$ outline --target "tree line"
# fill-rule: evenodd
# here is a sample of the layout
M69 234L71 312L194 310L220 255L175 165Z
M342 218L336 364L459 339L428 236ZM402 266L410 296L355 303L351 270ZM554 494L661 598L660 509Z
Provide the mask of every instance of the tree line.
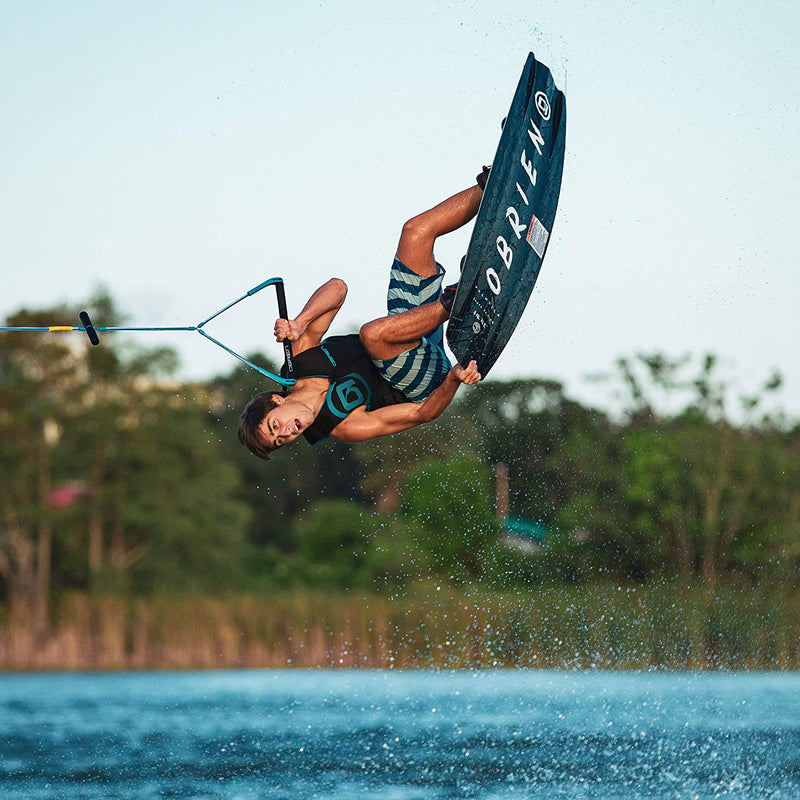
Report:
M312 448L301 442L265 463L246 452L236 440L237 415L249 398L264 387L260 375L241 365L200 385L176 380L177 357L170 349L142 348L107 336L97 349L77 335L4 333L0 339L0 595L8 612L45 636L52 600L72 591L144 597L175 593L217 594L266 593L309 587L337 590L359 588L392 596L421 582L502 592L549 584L599 581L644 584L677 577L707 585L795 585L800 563L800 424L768 409L767 397L780 388L780 375L768 376L760 390L730 407L731 391L714 356L673 358L657 353L618 360L609 378L620 392L615 413L578 403L557 381L534 378L487 382L464 392L438 422L403 434L352 446L332 440ZM507 465L509 514L536 522L547 531L543 545L531 552L503 545L503 522L495 513L495 466ZM73 316L66 308L21 310L9 318L8 325L41 325ZM122 323L112 298L101 291L86 306L107 325ZM251 359L275 369L262 353Z

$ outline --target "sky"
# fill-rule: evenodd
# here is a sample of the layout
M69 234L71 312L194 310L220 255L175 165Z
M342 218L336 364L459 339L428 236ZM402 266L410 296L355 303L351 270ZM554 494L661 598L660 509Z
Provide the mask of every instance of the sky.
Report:
M76 313L100 285L109 290L134 325L193 325L270 276L284 277L290 312L331 275L345 279L350 293L332 333L350 332L384 312L388 272L403 222L472 183L481 166L491 162L518 78L529 50L548 66L567 97L567 149L559 210L542 272L524 317L490 378L547 377L563 381L572 397L599 405L610 404L609 388L585 377L613 371L616 358L654 350L670 355L717 353L733 396L756 393L776 368L786 379L777 402L795 417L800 416L800 147L800 56L796 45L800 3L780 0L762 3L675 0L671 2L416 2L168 2L0 2L0 273L0 314L67 303ZM209 331L235 349L282 355L270 333L277 312L269 289L211 323ZM194 333L142 334L141 343L176 346L181 356L183 377L200 378L230 370L231 358ZM469 228L440 239L435 253L454 281L469 240Z

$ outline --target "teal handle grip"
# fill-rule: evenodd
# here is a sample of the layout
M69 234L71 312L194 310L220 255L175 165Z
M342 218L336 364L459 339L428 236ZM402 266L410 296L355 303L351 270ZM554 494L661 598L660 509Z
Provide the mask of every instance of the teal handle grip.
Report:
M251 296L256 293L270 285L279 284L283 284L283 279L279 277L275 277L267 280L257 286L253 288L247 292L246 296Z

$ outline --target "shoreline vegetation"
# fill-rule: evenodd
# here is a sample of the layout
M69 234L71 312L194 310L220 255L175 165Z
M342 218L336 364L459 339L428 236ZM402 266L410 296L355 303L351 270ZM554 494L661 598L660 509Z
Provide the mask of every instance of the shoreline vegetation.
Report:
M236 433L239 413L250 398L267 387L259 374L240 365L202 384L176 380L177 356L167 348L146 349L112 336L94 349L85 338L8 333L0 338L0 670L282 667L729 669L800 669L800 422L779 410L780 373L774 372L743 396L741 382L712 355L674 357L652 352L619 359L599 381L616 399L614 412L578 402L557 381L534 377L487 381L464 389L436 423L351 446L333 439L311 448L301 441L265 463L240 446ZM74 308L21 310L7 321L13 326L41 327L74 317ZM125 321L111 297L101 290L82 307L110 326ZM252 361L278 371L263 354L248 354Z
M132 598L69 593L55 605L49 631L37 640L28 624L5 616L0 623L0 670L11 671L279 668L387 668L462 669L503 668L641 670L800 670L800 594L760 590L707 589L673 582L658 586L553 586L515 594L457 593L433 584L418 593L391 598L379 594L349 593L292 593L271 597L246 595L223 598L192 597Z

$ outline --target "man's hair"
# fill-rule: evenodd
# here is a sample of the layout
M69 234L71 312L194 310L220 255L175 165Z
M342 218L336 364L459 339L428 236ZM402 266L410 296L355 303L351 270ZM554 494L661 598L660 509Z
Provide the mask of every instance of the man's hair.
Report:
M271 452L276 449L264 441L260 433L260 426L269 411L276 406L274 396L286 396L282 391L267 391L254 396L248 403L240 415L238 425L238 436L241 443L253 454L265 460L269 460Z

